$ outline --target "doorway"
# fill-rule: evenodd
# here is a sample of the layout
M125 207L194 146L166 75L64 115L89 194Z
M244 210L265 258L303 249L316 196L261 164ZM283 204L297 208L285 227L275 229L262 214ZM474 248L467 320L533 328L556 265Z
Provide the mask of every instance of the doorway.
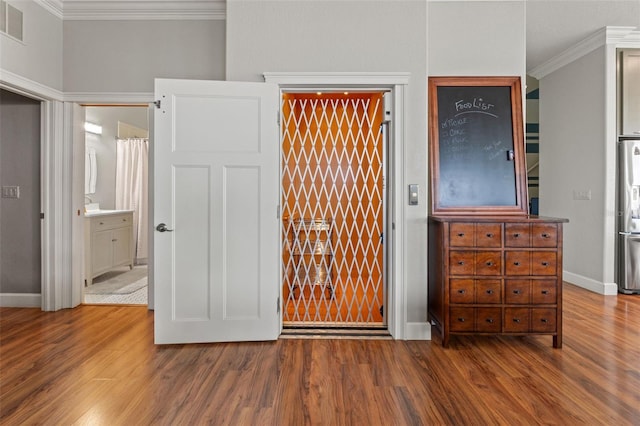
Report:
M85 179L84 192L85 214L85 283L82 303L93 304L147 305L149 300L148 279L148 183L149 113L147 104L127 105L85 105L84 111L85 121L89 126L85 127Z
M384 308L386 293L386 251L384 242L387 198L385 184L387 143L383 129L385 112L384 91L363 91L283 92L281 102L282 267L283 327L385 327Z

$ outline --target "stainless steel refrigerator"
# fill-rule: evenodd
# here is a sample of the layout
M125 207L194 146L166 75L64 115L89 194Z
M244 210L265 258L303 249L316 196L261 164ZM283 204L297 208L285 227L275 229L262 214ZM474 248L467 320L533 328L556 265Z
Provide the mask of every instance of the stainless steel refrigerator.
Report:
M619 207L618 216L619 220L618 233L618 282L619 292L627 294L640 293L640 136L620 136L618 144L619 179L618 184L619 192L618 197Z

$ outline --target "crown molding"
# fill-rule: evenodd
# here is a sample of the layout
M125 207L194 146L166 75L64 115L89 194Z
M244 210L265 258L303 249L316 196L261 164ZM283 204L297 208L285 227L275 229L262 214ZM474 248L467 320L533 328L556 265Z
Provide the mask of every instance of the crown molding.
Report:
M611 44L617 47L640 47L640 30L636 27L615 27L610 26L600 29L595 33L547 61L529 71L528 74L537 79L540 79L553 72L567 65L600 47Z
M226 20L226 0L220 0L36 0L42 7L61 19L66 20Z
M63 19L63 7L62 0L36 0L36 3L52 14L59 19Z

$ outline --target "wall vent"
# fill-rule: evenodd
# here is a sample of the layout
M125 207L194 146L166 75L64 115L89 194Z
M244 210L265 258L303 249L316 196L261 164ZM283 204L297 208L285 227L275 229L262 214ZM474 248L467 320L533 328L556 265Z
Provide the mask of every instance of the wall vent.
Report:
M5 1L0 0L0 31L5 34L20 41L23 41L23 12Z

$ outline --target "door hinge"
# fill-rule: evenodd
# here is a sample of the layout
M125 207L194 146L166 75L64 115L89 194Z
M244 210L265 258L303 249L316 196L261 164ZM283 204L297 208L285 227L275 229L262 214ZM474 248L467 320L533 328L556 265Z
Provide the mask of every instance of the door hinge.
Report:
M276 216L277 214L277 219L280 219L281 209L280 211L280 207L278 204L277 209L277 211Z
M280 314L280 297L278 297L277 300L277 314Z
M158 101L154 101L153 103L156 107L158 109L162 108L161 107L161 100L156 100Z
M279 128L280 126L280 111L278 111L277 114L277 124Z
M41 212L40 215L40 219L44 219L45 217L45 216L44 212Z
M380 314L383 318L384 316L384 305L381 305L379 311Z

